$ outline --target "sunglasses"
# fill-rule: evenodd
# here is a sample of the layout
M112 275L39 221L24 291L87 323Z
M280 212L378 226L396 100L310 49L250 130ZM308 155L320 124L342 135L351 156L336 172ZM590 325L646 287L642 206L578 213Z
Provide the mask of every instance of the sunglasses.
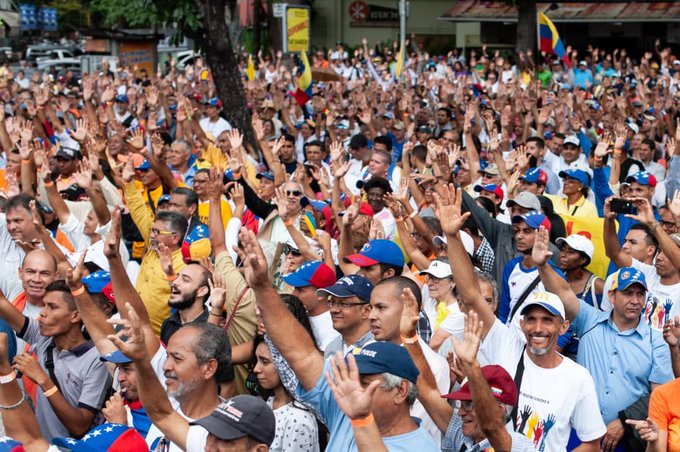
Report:
M286 192L285 192L287 196L293 196L298 197L302 195L302 192L301 192L297 190L286 190Z

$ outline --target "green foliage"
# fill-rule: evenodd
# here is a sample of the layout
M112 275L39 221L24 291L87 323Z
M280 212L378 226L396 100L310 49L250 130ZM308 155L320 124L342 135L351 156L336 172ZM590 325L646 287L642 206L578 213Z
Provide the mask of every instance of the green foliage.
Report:
M119 27L123 26L134 27L173 26L182 34L190 34L201 27L202 23L193 0L165 0L161 1L147 0L94 0L92 4L92 11L101 15L105 26L110 27Z

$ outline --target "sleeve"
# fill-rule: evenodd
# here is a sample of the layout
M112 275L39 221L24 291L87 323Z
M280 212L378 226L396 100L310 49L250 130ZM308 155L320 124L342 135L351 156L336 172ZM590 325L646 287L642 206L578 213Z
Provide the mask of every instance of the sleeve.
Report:
M291 410L283 429L283 436L280 443L282 451L309 451L318 450L318 429L315 418L310 412L294 407Z
M63 231L73 246L74 251L81 251L90 245L90 240L84 234L84 223L78 220L74 214L70 214L66 223L59 225L59 229Z
M25 323L22 329L17 334L17 336L33 346L37 345L38 342L46 338L40 334L39 327L37 320L25 316Z
M186 452L204 452L206 444L209 433L206 429L201 426L193 425L189 427L186 439Z
M88 201L74 201L64 200L67 206L72 215L73 215L80 221L84 221L89 213L93 208L92 204Z
M123 201L118 190L116 186L114 186L108 178L104 177L100 182L102 193L106 201L107 205L112 206L119 205L123 205Z
M511 261L504 267L502 277L501 296L498 308L498 317L501 322L506 323L510 314L510 297L508 281L511 272L514 265L514 261Z
M652 336L652 361L653 365L648 379L650 383L663 384L673 380L674 378L669 347L663 339L660 332L657 330L650 328L650 333Z
M8 360L11 364L16 354L17 350L17 343L15 333L9 325L5 320L0 318L0 331L6 334L8 338Z
M505 351L503 350L506 344L519 340L518 335L510 332L508 327L497 318L486 337L483 340L480 346L480 350L491 364L498 363L501 361L501 357ZM515 369L510 370L506 369L510 372L514 373ZM523 344L521 346L523 349Z
M476 204L473 198L464 190L462 190L463 198L463 209L471 212L471 214L483 235L487 240L492 248L495 249L498 245L498 230L501 226L499 221L492 218L486 210Z
M232 312L239 296L243 293L243 296L235 313L230 327L227 333L232 344L232 346L244 343L252 339L255 333L256 325L256 321L254 307L255 298L252 290L248 288L247 282L235 266L231 257L228 252L224 251L216 255L215 264L215 273L221 273L224 275L226 284L226 302L227 312Z
M325 378L325 374L330 371L329 361L326 361L321 375L315 386L310 391L306 391L299 382L294 394L311 407L318 412L322 421L328 426L334 426L341 416L345 415L339 408L332 392Z
M593 183L594 193L598 201L599 202L604 203L605 199L613 195L613 193L609 186L608 179L605 174L604 168L594 168L593 171Z
M276 209L274 205L268 203L263 200L257 195L249 184L241 176L238 180L244 190L244 195L247 208L251 210L254 214L263 219L267 218L272 212Z
M589 330L595 324L598 313L602 312L591 306L583 300L579 300L579 313L573 320L571 323L571 327L577 335L581 336L585 332Z
M680 156L674 156L671 160L669 164L668 171L666 175L665 184L667 193L667 197L672 197L679 188L680 190Z
M241 219L232 217L228 220L227 226L225 230L225 244L230 255L233 263L238 257L233 247L238 244L238 234L240 230L242 224Z
M83 374L83 378L82 391L78 400L78 406L89 410L96 413L103 407L107 399L112 381L111 375L103 362L99 361L99 356L95 348L95 352L90 355L92 361L89 367L85 368Z
M668 430L669 425L670 411L667 400L662 391L661 388L658 388L651 393L649 404L649 416L657 425L660 430Z
M150 231L153 226L154 216L144 201L141 192L132 181L131 183L124 184L124 193L126 198L126 202L133 220L145 242L148 242L150 238Z
M600 413L600 409L593 379L585 369L581 369L583 372L582 384L578 386L581 388L580 398L577 402L571 418L571 424L576 431L580 440L584 442L592 441L601 437L606 433L606 427Z

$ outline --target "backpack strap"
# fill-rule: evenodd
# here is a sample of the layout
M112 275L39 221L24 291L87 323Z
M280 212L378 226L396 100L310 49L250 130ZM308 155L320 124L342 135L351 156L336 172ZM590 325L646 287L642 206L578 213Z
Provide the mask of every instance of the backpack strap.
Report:
M526 299L531 293L536 288L540 281L540 276L536 276L536 277L526 288L517 301L513 308L509 317L508 318L510 322L513 319L515 314Z

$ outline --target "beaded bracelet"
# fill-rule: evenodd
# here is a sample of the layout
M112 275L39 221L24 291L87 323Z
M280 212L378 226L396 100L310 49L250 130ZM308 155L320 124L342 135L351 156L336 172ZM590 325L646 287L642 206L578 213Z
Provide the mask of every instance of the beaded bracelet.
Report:
M20 400L16 403L12 405L7 406L3 405L0 404L0 409L5 410L12 410L17 408L21 405L26 401L28 400L28 396L26 392L22 390L22 396Z

